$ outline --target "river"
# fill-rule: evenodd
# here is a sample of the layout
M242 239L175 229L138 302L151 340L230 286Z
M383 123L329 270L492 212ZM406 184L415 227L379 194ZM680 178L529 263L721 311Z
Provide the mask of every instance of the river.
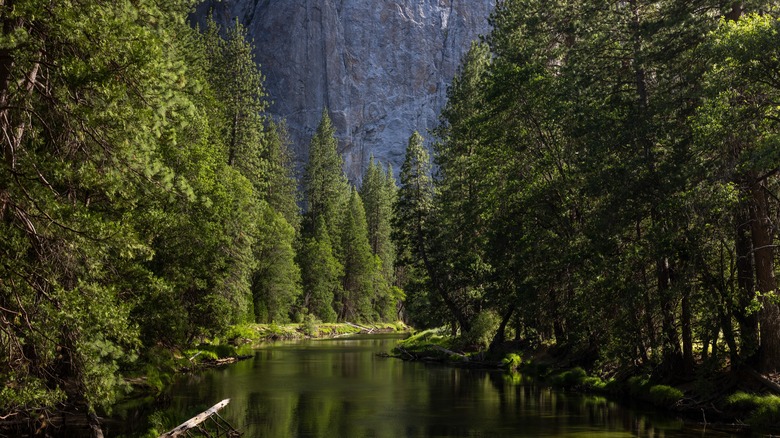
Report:
M389 352L399 337L395 335L377 335L268 344L256 350L253 358L222 368L182 377L170 388L169 397L162 405L147 404L119 408L115 414L118 421L110 425L107 436L136 436L146 429L148 418L167 418L169 423L178 424L226 398L232 399L220 414L247 437L608 437L725 437L731 435L685 428L683 422L668 414L640 408L629 408L604 398L554 390L499 371L461 369L447 366L379 357L376 353Z

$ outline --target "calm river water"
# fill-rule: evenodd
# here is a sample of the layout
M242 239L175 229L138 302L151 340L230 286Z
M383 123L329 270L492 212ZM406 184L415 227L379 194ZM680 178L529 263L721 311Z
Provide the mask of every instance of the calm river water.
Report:
M253 358L227 367L181 378L171 389L169 402L162 406L144 405L130 409L118 409L119 426L110 427L108 437L123 433L129 436L143 432L147 415L166 416L173 424L179 424L223 399L230 398L230 404L219 413L247 437L613 437L723 437L731 435L684 428L683 423L672 416L647 410L630 409L600 397L566 393L535 385L499 371L471 370L378 357L376 353L389 352L399 337L395 334L269 344L256 350Z

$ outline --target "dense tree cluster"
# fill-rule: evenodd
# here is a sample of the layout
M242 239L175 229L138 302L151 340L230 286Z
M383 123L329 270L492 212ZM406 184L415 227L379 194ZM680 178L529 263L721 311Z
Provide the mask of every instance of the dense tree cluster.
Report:
M518 338L553 341L585 358L627 366L640 365L666 376L692 373L696 365L741 367L749 364L770 372L780 365L780 321L775 270L778 199L778 53L780 29L775 2L673 1L669 0L569 1L506 0L499 2L491 19L494 29L483 41L472 46L452 84L435 141L433 184L428 161L413 137L401 175L396 232L403 264L416 271L407 290L409 308L447 308L447 313L417 313L418 323L450 323L466 332L487 313L493 315L495 340L500 341L509 330Z
M394 193L392 177L371 175L364 186L370 223L358 192L347 185L326 116L313 144L313 153L305 184L308 213L302 222L284 125L265 116L267 105L262 76L252 57L253 48L239 22L222 29L210 20L202 31L192 28L185 20L193 5L190 0L116 2L13 0L0 3L0 130L3 153L0 190L0 415L7 420L22 412L57 407L66 402L94 409L109 406L124 386L122 372L136 362L147 360L162 351L182 349L201 339L220 335L229 325L244 322L284 322L310 312L324 319L393 320L399 295L394 285L393 252L385 216Z
M303 187L306 210L303 220L302 245L298 255L301 268L304 273L304 289L303 310L323 321L369 321L397 319L396 306L401 298L399 290L394 284L394 268L395 251L390 238L390 212L395 192L395 181L390 170L383 171L382 166L372 160L366 171L360 191L351 186L344 173L343 160L337 149L335 134L328 112L324 108L321 122L311 141L308 160L303 177Z

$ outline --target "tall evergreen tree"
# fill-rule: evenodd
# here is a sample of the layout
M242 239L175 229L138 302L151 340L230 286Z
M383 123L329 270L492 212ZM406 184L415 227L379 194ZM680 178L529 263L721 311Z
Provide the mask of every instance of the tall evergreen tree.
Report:
M220 36L222 30L210 16L204 34L207 53L209 79L218 99L222 104L223 120L221 133L225 143L228 164L236 168L256 186L259 192L265 191L268 182L266 175L268 164L264 159L263 114L267 106L266 95L263 85L264 79L252 57L253 44L247 40L247 31L237 20L225 30L225 37Z
M304 228L311 233L320 217L325 222L329 235L338 237L341 218L349 197L349 185L343 170L343 160L338 151L338 146L331 120L326 109L323 109L321 121L310 143L308 161L305 167L303 182L304 199L306 208ZM335 241L337 248L339 241Z
M399 263L410 267L410 271L420 273L425 272L430 288L444 303L463 330L468 331L471 322L466 316L463 308L459 307L450 294L440 277L446 274L436 269L439 268L430 256L432 225L434 212L433 197L434 189L432 180L430 159L424 145L422 136L414 131L408 142L405 159L400 172L400 186L394 208L393 236L401 258ZM409 279L409 281L419 281L419 279ZM423 295L422 300L428 300Z
M346 321L352 320L365 321L373 321L377 319L372 306L376 298L376 285L374 280L378 274L379 260L372 252L369 242L364 205L357 191L352 189L341 231L342 251L340 255L344 269L342 281L342 294L335 299L339 320Z
M298 262L302 272L302 280L303 292L301 300L301 305L305 311L325 322L336 322L337 316L333 306L334 299L342 290L340 280L343 274L343 267L335 256L324 218L320 217L316 219L312 236L303 235L300 249L298 253Z
M289 146L289 140L286 128L283 123L278 123L268 120L266 126L264 157L268 164L267 187L263 197L276 211L280 213L293 228L297 230L300 228L301 214L298 204L298 184L294 169L293 156Z
M393 206L396 188L394 179L389 170L385 173L380 163L375 162L372 156L364 175L360 191L360 195L365 207L369 242L373 253L378 259L380 266L375 282L374 309L380 319L387 320L396 318L396 307L398 303L398 291L395 287L395 248L391 239Z
M299 257L299 262L304 278L304 293L303 306L324 320L334 320L335 316L333 309L326 312L324 300L330 299L328 306L334 306L333 297L343 297L343 290L337 283L333 283L330 274L338 271L338 279L344 274L343 257L341 240L342 234L341 229L349 195L349 186L343 170L343 161L337 150L337 143L334 130L326 109L323 109L321 122L310 143L309 160L305 168L303 183L304 198L307 210L305 214L302 232L303 245ZM319 271L323 275L315 275Z

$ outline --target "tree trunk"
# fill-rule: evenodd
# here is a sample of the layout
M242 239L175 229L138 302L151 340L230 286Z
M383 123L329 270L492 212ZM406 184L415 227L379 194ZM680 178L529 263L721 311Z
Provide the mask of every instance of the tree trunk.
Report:
M738 207L736 218L736 233L735 244L738 293L736 307L732 312L739 325L741 343L740 360L751 365L757 365L758 339L758 314L754 312L749 312L748 308L755 298L754 257L751 236L751 221L750 206L743 200ZM743 181L740 185L744 191L745 182Z
M681 315L682 333L683 361L683 370L686 376L692 374L694 370L693 342L692 327L691 293L690 288L686 288L682 298L682 311Z
M757 288L760 295L761 309L759 313L760 333L760 354L759 365L761 370L765 372L776 371L780 365L780 310L773 299L777 286L774 271L773 227L769 216L770 212L768 197L763 183L757 179L756 175L750 175L750 192L752 204L751 213L752 217L751 226Z
M515 311L515 306L513 305L504 315L496 333L491 342L489 347L489 351L494 351L497 347L505 342L505 333L506 327Z
M671 270L668 258L663 258L657 262L658 295L662 314L662 340L663 362L668 373L678 373L682 367L683 359L679 336L676 326L675 315L676 301L671 286Z

